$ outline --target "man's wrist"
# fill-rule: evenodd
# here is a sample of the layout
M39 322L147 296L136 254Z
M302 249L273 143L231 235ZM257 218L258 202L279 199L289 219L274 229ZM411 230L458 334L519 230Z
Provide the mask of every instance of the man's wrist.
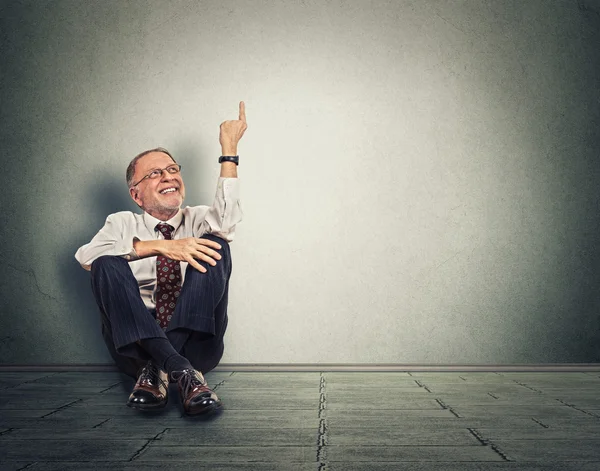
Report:
M234 156L238 155L237 152L237 148L233 147L222 147L222 151L221 155L224 156Z
M219 158L220 168L221 166L220 175L221 178L237 178L237 169L238 163L237 161L223 160L224 154Z
M163 251L166 247L165 246L165 240L147 240L143 241L138 239L134 240L133 247L139 258L146 258L146 257L163 255Z

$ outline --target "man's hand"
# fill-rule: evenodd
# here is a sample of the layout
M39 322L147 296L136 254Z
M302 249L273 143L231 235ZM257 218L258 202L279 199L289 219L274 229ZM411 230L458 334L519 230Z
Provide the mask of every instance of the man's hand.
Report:
M208 271L203 266L198 263L197 259L205 261L215 267L216 261L221 259L220 254L212 249L221 249L220 244L211 240L191 237L189 238L162 241L166 242L161 249L161 254L166 257L175 260L183 261L187 262L199 271L204 272Z
M139 258L161 255L174 260L183 261L187 262L196 269L204 273L207 271L196 259L204 261L212 266L216 266L216 261L221 259L220 254L212 249L221 249L221 245L212 240L192 237L188 238L173 240L156 240L144 241L136 240L133 245L136 252Z
M237 145L247 128L244 102L242 101L239 105L239 120L232 120L224 121L220 126L220 132L219 139L222 149L222 155L234 156L237 155Z

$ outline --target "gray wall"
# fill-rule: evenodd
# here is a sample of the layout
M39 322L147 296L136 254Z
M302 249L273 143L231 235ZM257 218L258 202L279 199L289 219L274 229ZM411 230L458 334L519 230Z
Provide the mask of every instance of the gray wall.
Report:
M109 363L99 330L99 315L90 291L89 276L72 257L77 248L91 239L111 211L136 210L124 182L124 168L135 153L158 144L169 148L183 164L189 204L211 204L218 174L218 124L237 117L237 102L246 101L249 128L240 145L244 218L232 247L234 261L225 362L456 363L496 364L600 361L599 151L600 147L600 4L592 1L174 1L3 1L1 8L1 153L3 162L1 312L1 363Z

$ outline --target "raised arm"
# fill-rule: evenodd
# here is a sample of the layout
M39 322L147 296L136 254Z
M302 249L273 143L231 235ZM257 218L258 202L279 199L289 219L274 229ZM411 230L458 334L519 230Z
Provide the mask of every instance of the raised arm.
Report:
M220 132L219 139L221 146L223 156L238 156L237 149L238 143L247 128L245 109L245 104L242 100L239 104L239 119L224 121L220 126ZM223 178L237 178L237 166L235 163L225 161L221 163L221 172L220 176Z

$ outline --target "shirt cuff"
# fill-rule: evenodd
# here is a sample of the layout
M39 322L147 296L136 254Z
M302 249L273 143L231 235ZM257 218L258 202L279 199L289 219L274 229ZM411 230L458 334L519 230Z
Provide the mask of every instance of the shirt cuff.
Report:
M233 178L219 177L217 186L216 197L226 199L239 199L240 191L239 185L240 186L238 178Z
M141 240L135 236L129 244L124 241L122 243L118 243L115 247L115 251L123 258L128 261L138 260L140 258L134 248L132 243Z

